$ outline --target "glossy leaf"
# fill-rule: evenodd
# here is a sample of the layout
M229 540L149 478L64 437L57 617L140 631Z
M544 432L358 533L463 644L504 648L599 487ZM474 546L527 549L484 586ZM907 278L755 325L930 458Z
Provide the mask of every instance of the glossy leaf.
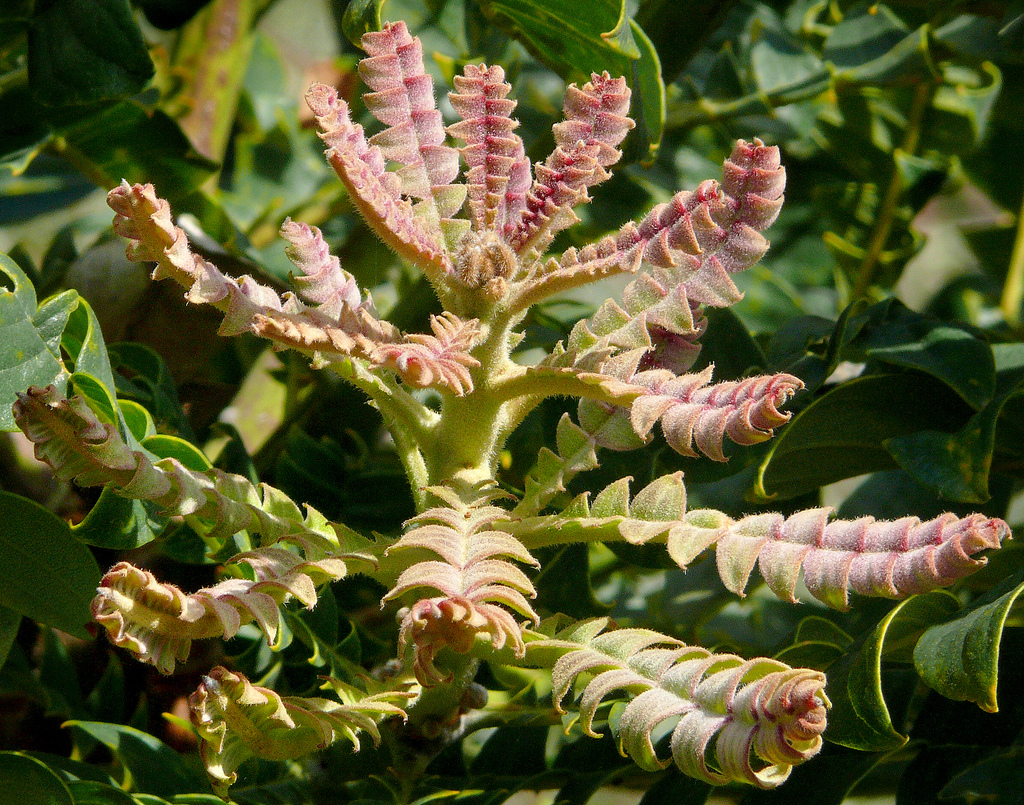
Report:
M361 38L363 34L372 31L379 31L383 25L382 10L385 0L352 0L347 4L342 20L342 29L347 39L357 47L361 47Z
M997 597L995 593L1007 588L1005 585L980 599L957 618L930 628L924 633L914 649L913 657L916 669L926 683L947 698L959 701L972 701L988 712L996 712L998 708L996 694L1000 644L1006 620L1017 598L1024 590L1024 583L1020 583Z
M52 106L82 105L124 98L139 92L153 75L153 68L146 45L127 0L36 0L29 35L28 59L29 67L29 83L38 102Z
M65 723L67 727L84 732L106 746L131 775L135 785L140 790L169 798L178 793L190 791L210 791L203 774L187 765L179 754L155 737L128 726L98 722L72 720Z
M77 805L65 784L41 762L26 755L14 752L2 752L0 756L0 805L28 805Z
M127 793L120 789L94 781L72 781L67 784L74 798L75 805L137 805L136 801Z
M41 506L16 494L0 491L0 552L6 558L0 565L0 604L35 620L82 638L89 637L84 626L92 620L89 605L101 575L98 565L89 550L75 538L67 523Z
M948 386L924 374L908 373L897 375L870 375L844 383L815 400L796 416L773 442L759 469L756 491L762 497L790 498L842 479L894 467L896 462L885 446L886 440L921 431L955 431L969 415L969 409Z
M62 389L66 387L66 373L60 358L59 344L63 328L78 301L77 294L69 291L45 302L37 309L36 295L30 280L16 263L5 255L0 254L0 342L5 346L0 353L0 430L15 430L11 409L16 394L31 385L56 385Z
M861 332L855 342L871 358L893 365L927 373L952 388L975 409L981 408L993 395L995 388L995 365L992 349L987 343L961 328L932 320L903 308L898 302L890 301L869 309L864 316L874 319Z
M902 656L927 625L948 616L956 607L956 599L941 591L907 599L891 609L863 641L832 664L829 669L828 693L833 705L827 739L842 746L868 751L884 751L900 747L908 740L894 728L882 688L882 654Z

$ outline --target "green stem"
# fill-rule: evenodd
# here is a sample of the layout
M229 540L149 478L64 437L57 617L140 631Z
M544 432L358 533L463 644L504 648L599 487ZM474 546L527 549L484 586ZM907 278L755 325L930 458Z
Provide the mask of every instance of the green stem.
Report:
M435 433L441 421L439 416L417 400L397 383L370 371L360 361L353 359L332 364L331 368L341 377L366 393L378 408L386 426L394 440L398 456L411 486L418 510L426 506L426 495L424 488L431 482L423 452L431 453L435 440Z
M892 173L867 245L865 254L857 271L857 277L851 296L851 301L864 297L873 283L884 248L892 229L899 201L904 189L900 172L894 158L892 166ZM914 154L917 150L924 114L930 104L937 86L934 81L927 81L918 85L915 90L911 111L900 150L907 154Z
M1019 326L1021 322L1021 309L1024 302L1024 200L1022 200L1021 210L1018 217L1017 231L1001 299L1000 306L1006 320L1013 327Z

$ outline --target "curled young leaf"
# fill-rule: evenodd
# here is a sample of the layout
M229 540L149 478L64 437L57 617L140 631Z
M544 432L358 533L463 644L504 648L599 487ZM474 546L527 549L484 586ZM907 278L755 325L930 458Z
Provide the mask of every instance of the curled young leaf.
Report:
M130 651L165 674L172 673L176 663L187 660L192 640L216 637L231 638L243 624L256 621L271 643L275 641L280 624L278 605L293 597L311 609L316 603L318 586L346 575L346 565L341 559L329 558L309 562L284 548L268 547L236 555L231 563L245 563L251 568L256 580L230 578L188 595L174 585L159 583L151 573L124 562L118 563L103 577L92 604L93 617L108 633L113 643Z
M421 600L401 612L400 647L412 645L414 649L414 669L421 684L432 685L447 679L433 662L438 651L447 646L463 654L472 646L478 634L487 634L496 650L510 643L518 657L525 651L521 628L515 618L505 607L534 620L540 620L525 596L535 597L536 592L528 577L507 558L536 566L536 561L513 536L493 529L493 523L509 518L506 510L486 504L501 494L485 490L471 490L468 496L456 495L449 490L438 488L431 490L451 506L430 509L409 521L414 527L388 549L388 553L411 549L427 550L437 555L441 560L420 561L404 570L382 603L417 588L428 587L440 592L441 596Z
M705 546L715 542L719 572L728 589L741 594L756 563L770 588L782 598L793 601L796 582L802 569L807 589L818 599L840 610L848 607L850 590L863 595L900 598L949 585L986 564L982 551L999 548L1010 529L1004 521L978 514L962 518L947 513L924 523L912 516L893 521L877 521L869 516L854 520L828 520L832 510L824 508L801 512L786 518L779 514L754 515L735 522L718 512L692 511L685 518L690 523L677 529L669 539L669 550L680 563L692 555L690 544Z
M644 629L619 629L596 635L576 625L552 637L530 643L530 651L554 650L563 652L553 667L553 700L559 709L573 682L583 675L590 676L579 698L580 723L585 733L596 736L592 725L599 705L610 694L622 690L632 695L619 721L618 736L622 750L644 768L658 771L673 761L684 773L717 785L740 781L762 788L774 788L788 777L792 768L820 751L828 704L824 691L825 676L817 671L793 668L771 659L744 660L734 655L718 655L699 647L686 646L669 637ZM677 719L671 738L671 760L656 756L651 733L668 719Z
M360 748L359 731L370 734L375 746L381 740L377 722L390 717L406 718L402 704L413 695L402 691L386 691L370 694L339 682L332 685L342 702L319 698L282 697L271 689L254 685L243 675L218 666L212 669L189 699L191 719L201 741L201 754L214 789L220 796L226 797L228 788L237 778L236 770L247 758L256 757L272 760L294 759L326 747L340 738L349 740L357 752Z

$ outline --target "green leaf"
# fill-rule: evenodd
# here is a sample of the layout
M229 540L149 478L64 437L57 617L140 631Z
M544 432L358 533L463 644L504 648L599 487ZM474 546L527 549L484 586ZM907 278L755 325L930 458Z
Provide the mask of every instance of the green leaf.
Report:
M91 115L61 132L63 143L77 156L76 164L86 163L92 180L108 188L117 186L123 178L130 183L149 182L159 187L161 196L174 205L197 189L217 169L217 164L199 154L176 122L163 111L148 109L133 101L127 99L97 114Z
M116 394L115 383L99 322L90 306L84 299L80 299L78 305L72 313L63 332L59 346L69 355L74 371L88 375L106 389L106 395L111 402L103 404L110 407Z
M69 291L47 301L37 308L35 292L30 280L13 260L4 254L0 254L0 344L4 345L0 353L0 430L17 430L11 410L17 394L32 385L43 386L53 384L63 391L66 387L66 374L59 352L60 333L79 299L76 293Z
M624 161L649 161L660 144L666 121L666 90L661 75L661 67L657 51L645 33L635 21L630 20L629 25L638 48L639 57L630 63L630 72L628 79L632 92L630 115L636 123L636 128L626 141L624 153Z
M952 388L973 408L980 409L993 395L996 383L994 358L990 346L964 329L931 319L911 311L894 301L889 301L868 310L865 315L871 318L881 315L879 320L869 322L854 343L863 348L868 357L899 367L918 370L929 374Z
M99 568L90 551L75 538L69 526L60 518L32 501L12 493L0 491L0 553L5 559L0 565L0 604L37 621L84 639L90 637L84 626L91 621L90 603L101 576Z
M155 737L134 728L123 725L72 720L63 725L88 734L108 747L117 759L131 775L136 789L163 797L170 797L181 791L209 791L209 785L204 774L187 766L181 755Z
M0 606L0 667L1 669L13 644L16 637L22 618L21 614L4 606Z
M945 697L958 701L972 701L988 712L997 712L998 707L996 695L1000 644L1005 623L1010 610L1017 598L1024 590L1024 582L1003 593L1013 579L972 604L964 613L955 619L929 628L922 636L914 649L913 658L916 669L926 683Z
M66 785L40 761L22 754L13 752L2 752L0 756L0 805L76 805Z
M156 434L146 438L142 443L143 447L159 458L175 458L188 469L197 472L204 472L212 466L209 460L201 450L194 445L181 438L164 434Z
M87 515L81 522L72 527L72 534L82 543L112 550L131 550L151 542L162 532L168 522L167 518L160 516L152 505L120 496L112 488L104 488Z
M829 669L828 695L832 702L827 739L842 746L869 751L884 751L900 747L908 740L894 729L882 689L882 653L900 657L908 653L908 649L928 625L949 616L956 606L956 599L946 593L940 592L913 597L899 603L888 612L862 642L833 663Z
M372 31L379 31L383 25L381 13L385 0L351 0L346 7L342 20L342 30L346 38L356 47L361 47L361 36L365 33Z
M37 760L45 765L66 783L76 780L89 780L114 786L115 782L112 777L96 765L45 752L37 752L33 751L22 753Z
M553 612L560 612L575 618L588 618L607 614L609 607L597 600L591 586L588 555L590 550L586 544L578 543L560 549L543 561L543 569L534 580L537 591L537 601L539 605Z
M51 106L83 105L127 97L141 91L153 74L153 68L144 39L127 0L36 0L28 43L29 84L36 101Z
M1024 746L1015 745L1000 749L993 755L961 772L954 777L941 789L939 796L943 799L961 799L971 802L982 802L1009 805L1020 801L1020 792L1024 790Z
M925 374L910 372L897 375L869 375L844 383L815 400L796 416L773 442L759 468L754 491L763 498L790 498L839 480L896 466L895 460L885 446L886 440L920 431L956 431L969 415L969 409L949 386Z
M70 781L67 785L73 796L75 805L137 805L136 801L127 793L122 790L103 783L89 780Z
M591 73L607 70L617 75L626 75L620 68L636 54L626 55L613 37L605 35L619 29L624 12L625 0L595 0L587 5L586 14L581 14L579 3L570 0L480 0L481 8L488 17L525 45L538 59L567 79L588 79Z

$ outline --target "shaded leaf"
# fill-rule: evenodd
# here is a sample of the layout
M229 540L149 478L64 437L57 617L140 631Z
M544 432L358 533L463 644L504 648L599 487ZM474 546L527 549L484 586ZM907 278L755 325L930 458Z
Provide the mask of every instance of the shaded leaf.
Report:
M995 597L1006 585L981 598L956 619L929 628L917 643L913 656L916 669L926 683L944 696L957 701L972 701L988 712L997 712L996 692L1000 643L1004 626L1010 610L1017 598L1024 590L1024 582L1006 592Z
M884 444L887 439L921 431L956 431L971 413L964 402L946 385L924 374L908 373L899 375L871 375L854 379L835 388L815 400L796 416L773 442L760 466L755 491L762 497L790 498L836 481L875 471L894 468L897 464Z
M137 789L169 798L177 793L188 791L208 791L209 787L204 774L189 767L180 755L160 740L137 729L123 725L75 720L66 722L65 726L84 732L107 746L117 759L131 775Z
M90 603L101 575L98 565L89 550L75 539L70 528L63 520L36 503L13 493L0 491L0 553L6 558L0 565L0 604L35 620L84 639L90 636L84 626L91 621Z
M0 805L75 805L70 792L63 782L41 762L23 754L12 752L2 752L0 756Z
M29 30L28 51L29 84L36 100L50 106L82 105L128 97L142 90L154 72L146 45L127 0L37 0Z
M17 264L6 255L0 254L0 342L4 347L0 354L0 429L9 431L16 429L11 411L17 393L32 385L54 385L63 390L66 386L66 373L60 358L60 334L79 299L76 293L68 291L45 302L37 309L35 291L29 279Z

